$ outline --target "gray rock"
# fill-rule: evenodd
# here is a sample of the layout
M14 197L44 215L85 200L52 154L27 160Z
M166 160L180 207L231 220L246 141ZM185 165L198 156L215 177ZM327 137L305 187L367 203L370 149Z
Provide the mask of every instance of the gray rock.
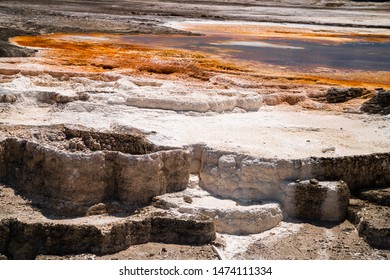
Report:
M199 186L213 194L223 197L236 199L251 200L279 200L279 189L281 182L299 180L308 180L312 178L316 178L320 181L335 180L343 180L352 191L372 186L384 187L390 184L390 153L337 157L315 157L299 159L278 159L255 157L216 150L206 147L202 154ZM233 165L231 158L235 158L235 165ZM226 163L231 162L231 165Z
M86 214L88 216L97 215L101 215L106 213L107 212L106 205L103 203L98 203L98 204L91 206L88 210Z
M8 90L7 90L0 88L0 103L13 103L17 101L19 94L15 92Z
M25 48L16 46L8 42L7 42L0 40L0 57L26 57L31 56L34 52L35 51L27 48Z
M348 211L348 218L351 222L355 224L360 235L365 237L366 241L371 245L378 248L386 249L390 249L390 207L373 204L362 200L356 199L352 199Z
M82 137L71 138L78 140L74 143L70 141L76 150L83 150L75 152L58 150L53 147L41 145L37 143L13 138L8 138L0 143L0 181L5 182L24 194L37 197L44 197L47 202L57 201L66 203L68 210L52 209L60 211L63 216L67 211L72 214L71 204L76 208L82 206L87 208L105 201L115 200L123 203L138 204L149 203L153 197L168 192L173 192L185 189L188 185L190 164L190 154L189 150L176 149L140 154L130 154L113 151L88 152ZM148 142L143 146L141 137L138 142L135 138L128 138L134 142L134 147L128 147L129 151L137 151L148 150ZM51 203L50 208L61 204Z
M366 102L361 106L361 110L364 112L371 114L380 114L385 115L390 114L390 90L386 91L381 89L377 91L376 96L375 96Z
M67 103L79 100L80 96L75 93L68 93L50 92L43 91L41 92L37 92L36 94L38 102L39 101L45 103L53 104L58 103Z
M362 190L362 191L358 193L358 197L361 199L384 206L389 206L390 208L390 188L381 188L383 189L378 189Z
M236 164L235 157L232 155L225 155L221 156L218 162L219 169L220 168L227 169L231 168L235 169L236 168Z
M349 190L346 184L342 181L334 181L336 182L326 181L321 182L312 179L295 183L291 183L281 186L281 199L284 211L291 217L295 218L321 220L322 221L339 222L344 220L346 215L350 196Z
M329 89L328 89L326 93L326 99L328 103L338 103L345 102L354 98L362 96L365 89L363 88L337 88L333 87Z

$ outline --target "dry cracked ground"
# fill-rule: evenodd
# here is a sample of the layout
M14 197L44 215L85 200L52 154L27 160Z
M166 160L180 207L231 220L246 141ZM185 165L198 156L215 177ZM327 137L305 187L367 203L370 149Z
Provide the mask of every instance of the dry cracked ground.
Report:
M2 0L0 4L0 259L381 259L390 259L390 1L305 0L173 1L108 1Z

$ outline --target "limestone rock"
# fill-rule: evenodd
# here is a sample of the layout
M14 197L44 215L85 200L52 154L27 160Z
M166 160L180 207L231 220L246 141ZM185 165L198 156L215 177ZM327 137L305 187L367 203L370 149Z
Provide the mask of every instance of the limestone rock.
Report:
M16 46L8 42L7 42L0 40L0 57L26 57L31 56L34 52L35 51L27 48L25 48Z
M263 99L261 95L249 95L247 96L238 98L236 102L236 107L240 108L246 111L257 111L263 104Z
M105 214L107 211L106 205L103 203L98 203L98 204L91 206L88 210L86 214L87 216L98 215Z
M133 82L126 78L121 78L115 82L115 88L125 91L128 91L135 88L136 85Z
M193 201L191 197L189 196L183 196L183 199L186 203L191 204L192 204Z
M171 149L173 150L159 152L162 160L163 166L162 171L164 175L165 181L165 188L166 192L175 192L183 190L188 186L189 178L189 173L191 162L190 153L188 150L176 149Z
M4 255L11 259L33 259L38 255L99 254L111 254L126 249L130 246L150 242L164 242L174 244L189 244L200 245L212 242L216 237L214 224L210 218L195 214L191 216L178 214L172 215L168 212L155 212L151 209L144 209L146 213L124 217L107 217L97 220L89 219L79 223L69 220L58 220L52 219L49 223L46 219L39 221L32 221L28 219L20 220L15 218L0 220L0 230L6 227L6 231L0 231L0 256Z
M10 225L10 238L7 250L7 255L11 256L14 259L33 259L36 255L48 252L55 252L61 254L69 254L74 252L78 253L89 252L94 252L101 242L102 235L98 228L88 225L73 225L42 223L24 223L14 219Z
M204 189L216 195L227 198L257 200L279 200L278 194L280 183L284 181L305 180L316 178L321 181L334 180L343 180L352 191L372 186L384 187L390 184L390 153L339 157L315 157L300 159L280 159L255 157L216 150L206 147L202 153L201 168L199 176L200 180L199 185Z
M350 196L349 190L346 184L342 181L333 182L327 181L320 182L316 181L308 180L295 183L291 183L281 186L281 199L283 207L286 212L290 217L335 222L343 221L346 215Z
M191 145L189 148L191 152L191 160L190 173L193 174L199 174L201 169L201 164L203 151L206 145L204 144L194 144L196 145Z
M10 91L0 88L0 103L12 103L16 102L17 98L18 98L18 94L12 91Z
M271 200L276 198L277 188L276 182L278 178L275 160L266 160L230 153L226 153L209 149L205 149L202 160L202 167L200 175L200 186L208 191L221 197L254 200L254 201L265 199Z
M178 244L190 244L197 245L209 243L216 238L215 227L213 221L208 217L199 215L195 215L186 219L184 215L182 218L177 217L157 216L153 217L151 231L151 242L158 242Z
M117 184L118 200L133 203L147 203L155 196L170 192L182 190L187 187L189 176L189 171L190 163L189 152L185 152L181 151L163 152L140 156L131 156L120 154L116 155L116 164L115 171L118 175Z
M239 202L227 199L218 198L211 195L206 191L199 189L189 189L178 193L171 193L156 197L155 205L162 207L168 207L172 211L192 215L200 214L207 217L211 218L215 224L216 231L220 233L235 234L255 234L263 232L277 226L283 219L282 211L279 203L271 201L262 203L254 202L250 203L244 202ZM186 202L186 198L191 198L191 204Z
M113 133L101 132L86 130L79 129L78 127L64 127L64 133L69 141L76 139L77 141L81 140L86 147L92 151L101 150L101 149L115 151L130 154L143 154L150 153L154 152L158 150L154 145L145 140L144 134L139 131L135 130L130 130L119 133Z
M383 90L378 90L375 96L366 102L361 106L361 110L364 112L371 114L380 114L385 115L390 114L390 90L387 91Z
M236 163L234 155L224 155L220 157L218 163L219 168L226 169L232 168L235 169L236 167Z
M22 193L42 200L46 200L48 207L58 206L58 210L63 216L67 212L72 213L72 203L77 210L80 206L86 207L85 212L93 205L114 200L122 203L139 204L149 203L153 197L168 192L180 191L186 188L188 184L190 164L190 151L177 149L141 154L127 154L114 151L85 152L86 146L80 136L75 143L76 149L84 152L73 152L58 150L52 147L42 145L32 142L15 138L8 138L0 143L0 181L13 187ZM66 207L61 206L66 203ZM135 150L139 150L136 146Z
M142 108L162 109L167 110L183 111L206 112L210 111L215 112L233 111L237 107L238 107L247 111L256 111L262 106L263 100L260 95L251 94L239 96L231 96L219 95L211 97L201 97L196 95L180 95L164 96L157 94L149 94L146 96L142 94L136 94L127 98L126 105Z
M354 98L362 96L365 89L363 88L337 88L333 87L329 89L328 89L326 93L326 99L328 103L338 103L345 102Z
M0 255L5 253L7 248L9 238L10 238L9 220L8 220L5 219L0 221Z
M385 188L381 189L375 189L363 190L358 193L358 197L364 200L384 206L389 206L390 208L390 188Z
M279 94L270 94L264 95L263 99L265 104L271 106L275 106L285 102L289 104L290 105L295 105L306 100L306 95L300 94L281 94L277 93Z
M65 93L51 92L41 91L43 92L38 92L36 93L38 101L51 104L58 103L67 103L79 100L80 96L75 93ZM87 98L87 97L83 95L82 98Z
M213 218L216 226L217 232L237 235L250 234L257 234L273 228L279 224L283 219L283 215L278 203L273 202L262 205L245 206L228 209L216 209L212 210L202 209L209 217Z
M357 226L357 229L360 235L364 236L367 242L371 245L375 247L386 249L390 249L390 207L372 204L358 199L354 199L350 201L350 206L348 210L348 219Z

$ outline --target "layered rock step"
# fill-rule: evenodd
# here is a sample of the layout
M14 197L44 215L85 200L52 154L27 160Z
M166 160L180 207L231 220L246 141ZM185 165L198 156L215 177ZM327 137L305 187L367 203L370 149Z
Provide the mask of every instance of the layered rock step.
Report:
M348 211L348 219L356 225L360 235L365 237L366 241L371 245L378 248L386 249L390 249L390 188L378 188L376 189L369 189L360 191L356 194L358 198L351 199Z
M211 242L215 237L215 229L213 221L208 217L194 214L190 216L157 209L148 205L154 196L185 189L188 184L190 164L190 151L184 149L161 147L149 143L141 132L126 133L102 132L59 126L42 129L36 128L20 128L20 133L24 138L13 136L0 139L0 181L5 185L0 185L0 254L13 259L32 259L41 254L59 255L84 253L103 254L118 252L134 244L153 242L162 242L178 244L202 244ZM42 131L46 131L46 135L41 135Z
M389 181L389 153L331 158L282 159L253 157L246 155L213 150L202 144L184 148L173 148L155 145L147 140L143 132L134 130L122 132L99 132L76 127L54 126L49 128L21 128L0 141L0 180L4 185L0 193L5 199L0 200L0 253L10 258L33 258L40 254L58 255L83 253L104 254L120 251L131 245L152 241L171 243L200 244L207 243L215 238L215 232L239 235L246 235L260 233L276 227L282 220L291 217L306 220L333 222L341 222L345 219L351 190L356 192L369 184L386 185ZM354 214L350 211L361 231L374 246L388 246L388 230L375 220L375 215L368 214L373 207L359 206ZM361 191L361 196L380 204L385 204L381 215L388 221L388 190ZM23 197L14 196L13 190Z
M13 187L21 193L32 198L38 203L48 208L52 211L56 210L63 215L85 215L91 208L100 203L111 201L135 206L148 204L153 197L168 192L183 190L187 187L190 167L190 151L183 149L158 147L146 141L143 136L127 134L105 133L63 127L54 134L48 136L49 140L44 145L31 140L9 137L0 142L0 182Z
M215 222L216 232L239 235L243 235L260 233L270 229L278 225L283 220L283 216L280 204L277 201L251 202L236 200L213 196L209 193L199 188L189 188L183 191L175 193L171 193L156 197L153 204L154 206L169 210L175 213L186 214L190 216L200 214L210 218Z
M389 188L373 189L369 189L360 191L358 195L358 197L369 202L384 206L389 206L390 208L390 186Z
M2 198L0 202L0 255L4 255L11 259L33 259L39 254L58 255L89 253L100 255L117 252L125 249L132 245L150 242L159 242L175 244L206 244L215 239L215 229L213 221L209 218L199 215L181 215L177 213L173 215L167 211L150 207L141 208L135 214L121 215L103 215L66 219L55 216L45 216L28 201L15 194L13 189L0 185L0 194Z
M351 192L371 186L386 187L390 182L390 153L360 155L356 156L324 157L312 157L299 159L290 159L268 158L258 157L216 150L207 147L203 150L200 171L200 186L213 194L234 199L255 200L279 200L281 188L285 182L294 182L298 180L309 180L314 178L320 181L344 181Z
M364 236L367 242L371 245L378 248L386 249L390 249L390 207L377 205L365 202L365 201L357 199L352 199L350 203L348 214L348 218L351 222L355 224L358 230L360 236Z

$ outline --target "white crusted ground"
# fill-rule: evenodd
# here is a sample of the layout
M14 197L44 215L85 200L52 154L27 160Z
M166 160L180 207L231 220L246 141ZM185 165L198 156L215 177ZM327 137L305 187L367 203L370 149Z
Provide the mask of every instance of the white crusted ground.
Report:
M135 95L164 92L159 98L164 100L184 88L184 84L177 82L149 79L144 80L145 86L138 86L128 78L110 82L92 81L86 78L73 78L66 82L44 75L31 77L20 75L9 77L11 81L0 84L2 88L18 94L18 99L14 104L1 104L0 118L3 123L36 125L60 123L85 125L92 128L107 129L116 124L135 127L147 131L157 132L150 136L150 140L167 145L185 145L203 142L213 148L266 157L291 158L301 158L313 156L338 156L388 152L390 148L390 117L304 109L300 106L281 105L277 106L268 106L264 104L255 112L244 112L238 108L230 112L220 114L213 112L202 113L190 111L184 112L156 109L143 109L127 105L128 98ZM89 101L76 101L65 104L52 105L39 101L42 97L39 91L56 92L67 98L72 98L72 92L87 92L90 96ZM199 100L203 97L212 98L207 91L199 92ZM191 92L191 84L187 84L187 92Z

